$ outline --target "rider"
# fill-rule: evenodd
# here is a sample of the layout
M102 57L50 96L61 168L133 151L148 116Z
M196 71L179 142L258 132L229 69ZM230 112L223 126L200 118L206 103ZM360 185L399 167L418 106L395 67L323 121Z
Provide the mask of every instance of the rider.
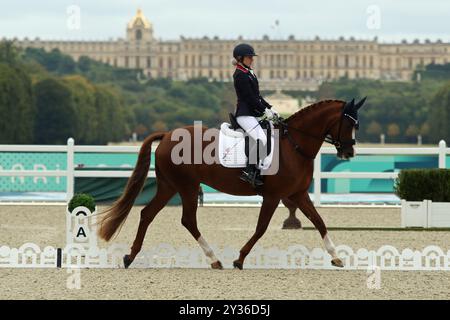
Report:
M260 175L261 163L263 159L259 159L261 149L266 147L267 138L261 126L260 126L257 118L265 115L269 118L273 118L277 113L268 102L264 100L260 94L258 80L251 66L253 61L253 57L257 55L251 45L243 43L236 46L233 51L233 63L236 67L233 77L235 90L237 95L236 120L239 124L256 143L250 151L248 156L252 155L256 147L256 165L249 160L240 178L245 181L250 183L254 186L261 186L263 182Z

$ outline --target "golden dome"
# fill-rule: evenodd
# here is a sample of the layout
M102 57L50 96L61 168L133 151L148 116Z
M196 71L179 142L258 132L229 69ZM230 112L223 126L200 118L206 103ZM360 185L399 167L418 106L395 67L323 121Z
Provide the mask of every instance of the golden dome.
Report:
M136 24L140 24L144 26L144 28L148 29L152 27L150 22L149 21L143 14L141 9L138 9L136 14L128 24L128 28L133 28Z

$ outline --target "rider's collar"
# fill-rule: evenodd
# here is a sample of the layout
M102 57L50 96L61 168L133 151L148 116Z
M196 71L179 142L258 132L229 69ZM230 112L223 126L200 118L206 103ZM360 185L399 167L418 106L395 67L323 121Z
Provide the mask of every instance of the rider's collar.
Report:
M239 62L236 66L236 68L244 72L244 73L248 73L250 71L249 69L245 67L246 66L240 63Z
M241 62L237 64L236 67L237 68L245 73L249 73L253 76L255 77L255 75L253 69L251 67L247 67L246 65Z

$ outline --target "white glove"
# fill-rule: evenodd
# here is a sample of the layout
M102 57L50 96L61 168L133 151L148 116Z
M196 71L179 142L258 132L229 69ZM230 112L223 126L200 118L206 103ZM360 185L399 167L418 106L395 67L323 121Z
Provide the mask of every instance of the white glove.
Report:
M280 117L280 115L273 107L269 110L271 110L275 117Z
M272 119L274 116L274 114L272 110L268 108L265 109L265 114L268 119Z

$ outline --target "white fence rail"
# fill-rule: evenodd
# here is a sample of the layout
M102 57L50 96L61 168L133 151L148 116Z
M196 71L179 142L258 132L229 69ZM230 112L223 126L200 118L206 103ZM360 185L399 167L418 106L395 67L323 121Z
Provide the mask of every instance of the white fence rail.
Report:
M367 178L374 179L394 179L398 177L398 172L321 172L321 154L333 154L337 151L332 147L328 147L326 148L321 148L314 161L314 172L313 176L314 180L314 202L315 206L320 206L321 202L321 179L332 178L344 178L363 179ZM366 148L368 147L355 148L356 155L364 154L369 155L438 155L438 168L446 168L446 155L450 153L450 148L447 148L445 140L440 140L438 147L412 148Z
M57 248L50 246L42 248L33 243L26 243L18 248L12 248L8 246L0 246L0 268L123 268L123 256L129 252L129 245L116 243L104 248L92 247L86 248L79 244L68 244L63 248ZM450 250L446 251L440 247L431 245L419 250L407 248L401 250L389 245L385 245L375 250L369 250L365 248L354 249L346 245L338 245L335 250L344 264L343 270L364 270L373 275L376 270L429 271L450 271ZM322 248L309 248L296 244L284 249L275 247L267 248L256 246L246 258L245 269L320 269L337 270L331 263L331 256ZM162 243L153 247L146 248L139 253L130 268L211 268L206 257L200 248L174 247L169 244ZM226 269L232 269L233 260L239 255L239 250L231 247L222 247L212 246L214 250Z
M77 171L74 165L74 157L76 152L111 153L138 153L141 146L75 146L73 138L69 138L66 145L0 145L0 152L67 152L67 170L0 170L0 176L15 176L19 177L26 176L40 177L57 176L66 177L67 184L66 189L68 202L73 197L75 177L131 177L131 171L94 171ZM314 171L313 175L314 183L314 203L317 207L321 205L321 179L336 178L367 179L394 179L398 176L398 172L321 172L321 158L322 154L336 154L335 147L322 147L314 160ZM355 147L356 155L364 154L369 155L438 155L438 168L446 168L446 157L450 152L450 148L447 148L445 141L441 140L438 147L410 148L379 148ZM147 177L155 177L155 171L150 170Z

